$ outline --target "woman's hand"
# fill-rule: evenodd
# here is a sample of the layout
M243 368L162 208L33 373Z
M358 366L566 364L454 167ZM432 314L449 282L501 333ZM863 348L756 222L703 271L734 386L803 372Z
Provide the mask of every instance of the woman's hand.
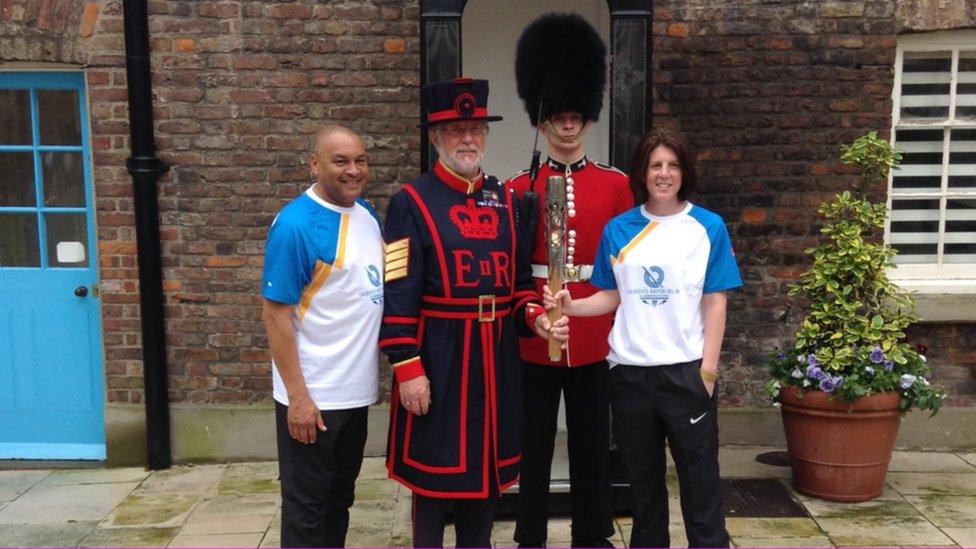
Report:
M570 309L573 301L567 289L561 289L554 294L552 292L547 284L543 286L543 304L546 310L551 310L561 305L563 309L563 312L569 314L568 308Z
M568 317L563 315L553 323L550 322L547 314L539 314L535 320L535 329L538 335L546 339L551 339L561 342L560 348L566 349L569 335Z

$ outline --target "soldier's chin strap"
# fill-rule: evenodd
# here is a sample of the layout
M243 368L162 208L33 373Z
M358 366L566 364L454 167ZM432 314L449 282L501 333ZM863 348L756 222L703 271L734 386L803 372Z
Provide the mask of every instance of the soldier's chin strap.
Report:
M521 206L525 217L525 226L522 240L527 249L530 258L534 252L535 241L539 223L539 196L535 189L541 161L541 153L538 148L539 130L539 123L537 122L532 158L529 171L530 184L528 190L524 193ZM544 103L540 101L538 112L537 121L541 118Z
M540 102L536 119L537 123L535 129L535 136L533 146L532 160L531 160L529 172L530 182L530 190L535 193L535 184L540 167L541 153L538 148L538 142L540 131L538 125L542 123L541 119L543 107L543 103L541 100Z

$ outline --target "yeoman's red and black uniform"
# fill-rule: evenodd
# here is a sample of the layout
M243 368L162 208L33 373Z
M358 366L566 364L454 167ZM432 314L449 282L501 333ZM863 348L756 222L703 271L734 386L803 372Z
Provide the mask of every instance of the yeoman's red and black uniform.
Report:
M379 345L393 363L395 378L392 397L387 466L391 477L423 496L456 499L485 499L516 482L521 455L521 367L517 335L532 335L525 314L528 303L539 307L527 256L519 260L515 225L517 201L495 177L483 176L469 182L438 161L433 169L408 184L390 201L385 225L386 259L385 310ZM410 414L400 403L398 384L425 374L430 380L431 403L427 415Z

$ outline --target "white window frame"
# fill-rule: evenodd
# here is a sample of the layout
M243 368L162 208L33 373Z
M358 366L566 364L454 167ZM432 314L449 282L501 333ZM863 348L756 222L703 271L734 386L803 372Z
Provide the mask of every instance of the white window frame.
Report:
M904 35L898 37L892 98L893 104L891 142L894 146L896 129L976 129L976 120L959 120L955 119L956 88L960 49L976 51L976 30L960 30ZM914 294L920 315L924 321L976 321L976 264L944 263L940 264L901 264L888 270L889 277L900 286ZM906 51L914 52L929 51L950 51L952 56L950 89L949 120L901 122L901 92L903 59ZM944 160L941 187L938 193L918 193L917 198L940 199L940 215L939 250L943 247L945 220L941 213L945 211L949 160L949 140L943 139ZM890 213L892 204L892 185L893 175L889 173L888 182L887 205ZM890 214L885 225L885 243L890 241ZM953 192L975 198L976 192Z

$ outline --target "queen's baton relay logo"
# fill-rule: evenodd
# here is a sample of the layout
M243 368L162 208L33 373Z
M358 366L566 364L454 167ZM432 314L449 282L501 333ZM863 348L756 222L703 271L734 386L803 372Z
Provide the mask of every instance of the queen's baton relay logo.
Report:
M681 290L664 287L665 273L661 267L657 266L650 266L648 267L642 267L644 273L642 278L647 288L639 288L627 290L629 294L637 295L640 300L645 304L654 307L667 303L671 296L678 294Z
M383 298L382 277L380 271L376 266L371 264L365 267L366 274L369 281L374 288L370 290L364 290L359 293L360 297L369 298L374 304L381 305L383 304Z

